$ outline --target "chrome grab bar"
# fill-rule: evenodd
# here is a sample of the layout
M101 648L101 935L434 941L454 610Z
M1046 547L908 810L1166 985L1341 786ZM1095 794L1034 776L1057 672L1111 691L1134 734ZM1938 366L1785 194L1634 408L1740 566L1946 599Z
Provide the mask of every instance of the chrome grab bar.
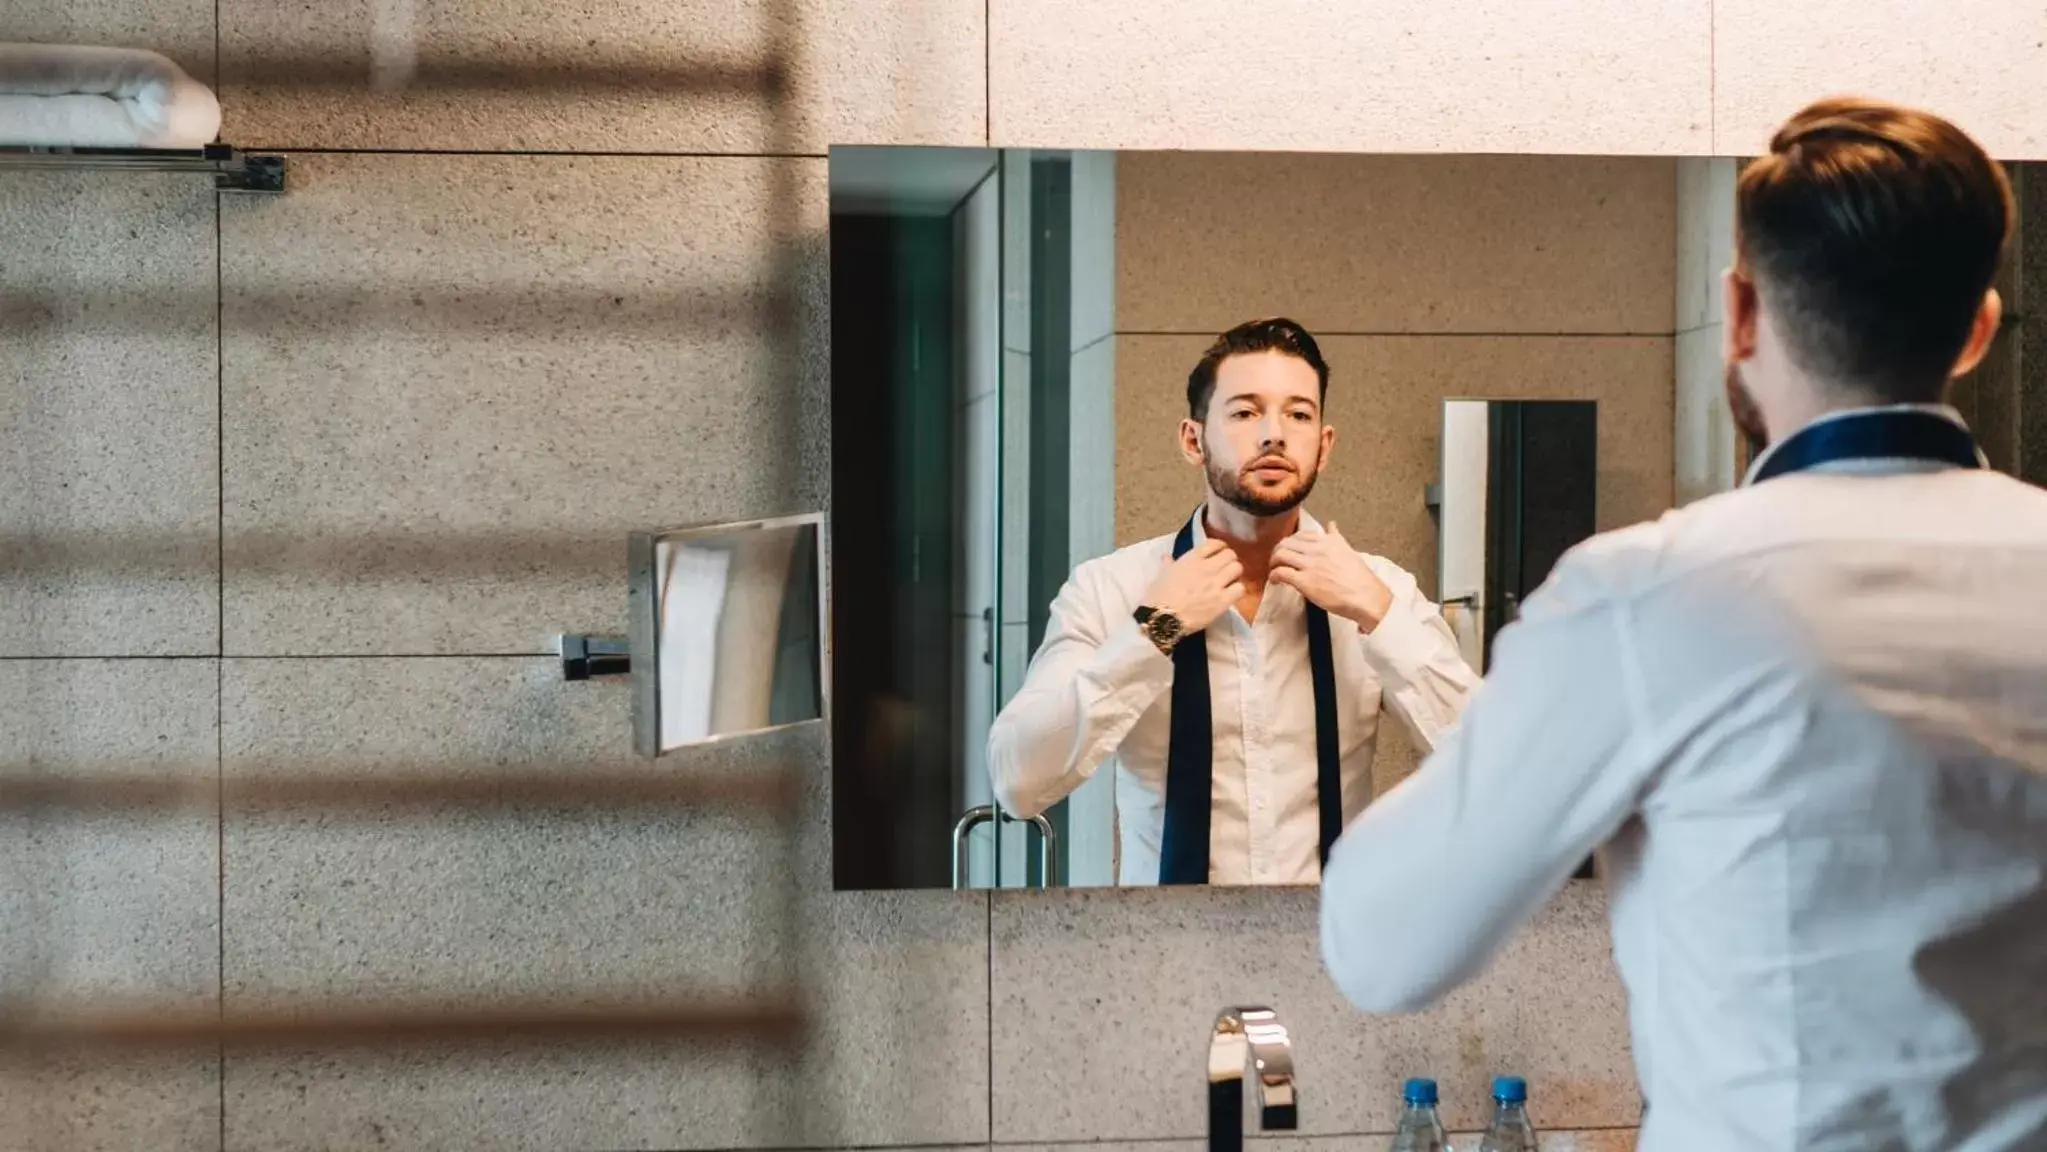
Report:
M1026 819L1002 811L995 805L979 805L967 810L954 825L952 851L953 883L954 889L964 889L970 886L964 849L966 838L973 828L980 824L996 820L1013 823L1028 823L1036 826L1040 834L1040 887L1052 887L1058 884L1057 832L1051 821L1042 813Z

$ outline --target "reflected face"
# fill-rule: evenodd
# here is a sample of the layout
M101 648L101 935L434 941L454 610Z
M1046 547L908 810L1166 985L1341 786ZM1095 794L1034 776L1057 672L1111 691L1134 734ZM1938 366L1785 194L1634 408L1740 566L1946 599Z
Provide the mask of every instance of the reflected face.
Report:
M1226 502L1252 515L1275 516L1291 510L1304 501L1312 490L1335 432L1322 421L1318 376L1313 367L1297 357L1279 351L1231 355L1218 364L1215 388L1199 435L1202 460L1211 490Z

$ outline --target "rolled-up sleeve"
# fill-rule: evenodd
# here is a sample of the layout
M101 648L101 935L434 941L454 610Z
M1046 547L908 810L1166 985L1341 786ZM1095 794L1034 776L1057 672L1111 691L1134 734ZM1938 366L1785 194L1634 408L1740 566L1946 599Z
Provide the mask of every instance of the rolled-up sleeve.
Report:
M1051 608L1045 637L1032 661L1021 689L1002 709L990 728L987 747L989 771L995 796L1006 810L1025 819L1040 813L1079 788L1113 754L1145 711L1171 686L1172 664L1129 618L1105 619L1099 570L1085 564L1066 582Z
M1332 979L1355 1005L1372 1013L1420 1010L1481 970L1499 948L1559 890L1579 864L1632 816L1655 758L1645 753L1623 610L1586 590L1558 567L1563 592L1546 588L1528 601L1523 619L1501 631L1487 682L1417 771L1365 810L1335 844L1321 887L1321 945Z
M1437 605L1421 594L1414 577L1388 562L1369 556L1366 560L1392 591L1394 599L1385 616L1372 631L1360 637L1366 658L1380 682L1384 704L1406 726L1420 752L1432 750L1442 735L1458 721L1479 678L1464 659L1455 636Z

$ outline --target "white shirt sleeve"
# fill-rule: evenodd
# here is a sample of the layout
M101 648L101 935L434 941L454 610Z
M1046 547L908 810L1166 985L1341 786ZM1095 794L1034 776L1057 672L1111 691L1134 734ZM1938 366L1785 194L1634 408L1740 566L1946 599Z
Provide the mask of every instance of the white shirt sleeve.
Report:
M1500 632L1490 673L1457 723L1415 773L1363 811L1335 845L1321 887L1321 936L1325 963L1338 987L1357 1007L1374 1012L1418 1011L1482 969L1497 950L1557 892L1580 863L1629 819L1659 758L1647 751L1638 678L1626 630L1626 608L1609 597L1596 575L1596 563L1573 553L1527 603L1521 619Z
M1005 810L1024 819L1040 814L1079 787L1115 752L1142 714L1171 686L1173 662L1145 637L1132 618L1104 619L1098 571L1084 564L1065 584L1052 606L1044 640L1033 658L1021 688L996 717L988 734L988 764L993 790Z
M1405 724L1419 752L1432 751L1443 734L1458 721L1479 678L1464 659L1454 634L1437 606L1421 593L1413 576L1389 563L1368 557L1368 563L1393 592L1393 600L1384 619L1369 633L1361 636L1366 658L1380 680L1384 705Z

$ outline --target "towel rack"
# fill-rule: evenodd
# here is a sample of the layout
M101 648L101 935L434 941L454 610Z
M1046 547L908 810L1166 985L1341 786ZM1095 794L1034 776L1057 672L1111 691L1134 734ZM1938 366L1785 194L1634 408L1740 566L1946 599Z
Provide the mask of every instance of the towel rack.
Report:
M142 171L213 173L217 190L277 194L285 191L286 159L280 155L253 155L224 144L211 144L191 150L0 145L0 169L112 169Z

